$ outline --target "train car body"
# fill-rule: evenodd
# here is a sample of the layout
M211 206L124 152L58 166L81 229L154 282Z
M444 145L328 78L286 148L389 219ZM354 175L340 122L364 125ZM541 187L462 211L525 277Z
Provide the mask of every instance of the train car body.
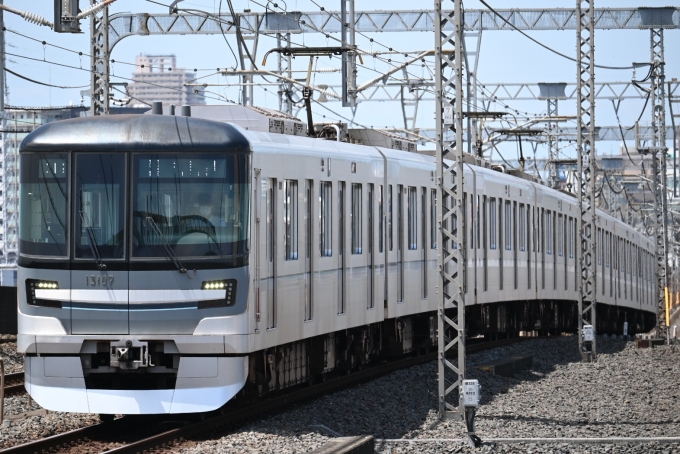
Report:
M46 125L31 133L21 145L21 168L18 350L26 354L25 388L40 405L50 410L113 414L186 413L217 409L244 389L259 393L295 385L338 369L350 371L381 355L394 355L435 346L438 287L435 164L431 156L374 147L247 130L230 124L188 117L125 115L68 120ZM575 329L575 303L578 299L578 203L574 198L530 181L481 167L466 165L465 181L468 222L461 245L467 251L464 276L470 335L516 335L521 330L561 331ZM632 331L650 328L655 315L653 242L605 213L597 213L598 311L610 311L598 330L616 332L628 320Z

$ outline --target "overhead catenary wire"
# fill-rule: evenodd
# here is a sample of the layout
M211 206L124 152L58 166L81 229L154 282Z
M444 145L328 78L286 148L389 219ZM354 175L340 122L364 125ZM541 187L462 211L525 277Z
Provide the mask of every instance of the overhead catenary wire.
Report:
M502 20L513 29L540 46L551 52L569 60L574 62L578 62L575 58L571 57L551 48L532 37L517 27L509 21L502 15L492 8L487 2L483 0L479 0L482 4L488 8L491 12ZM598 68L604 69L619 70L627 70L634 69L634 66L619 67L599 65L595 64L594 66Z
M90 85L76 86L64 86L56 85L35 80L22 75L6 67L5 66L5 71L15 76L30 82L37 84L54 88L69 89L86 88Z

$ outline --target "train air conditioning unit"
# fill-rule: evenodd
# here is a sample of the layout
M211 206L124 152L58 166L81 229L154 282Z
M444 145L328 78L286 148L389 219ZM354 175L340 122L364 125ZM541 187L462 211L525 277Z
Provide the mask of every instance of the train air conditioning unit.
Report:
M298 136L307 136L307 125L300 120L285 113L270 109L252 106L236 105L192 105L190 111L192 117L235 124L247 130ZM171 110L169 106L163 106L163 115L170 115Z
M376 146L385 148L405 151L410 152L418 152L417 147L417 142L409 140L401 136L388 131L376 129L349 129L350 142L370 146Z

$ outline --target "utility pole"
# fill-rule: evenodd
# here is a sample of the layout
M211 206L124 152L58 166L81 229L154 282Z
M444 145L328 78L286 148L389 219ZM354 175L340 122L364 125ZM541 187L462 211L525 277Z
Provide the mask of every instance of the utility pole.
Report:
M444 12L443 0L435 0L435 19L436 109L437 215L439 228L437 256L439 269L438 290L438 363L439 415L443 418L463 419L465 410L460 399L455 407L453 399L461 391L465 373L466 348L465 341L465 315L464 272L466 247L463 234L466 223L463 199L464 186L463 141L463 98L465 91L463 84L462 47L463 31L462 0L455 0L453 11ZM447 143L444 139L445 130L455 130L455 143ZM443 48L447 45L454 45L454 52ZM456 357L447 358L447 354L456 352ZM445 94L453 95L455 99L446 99Z
M587 362L596 361L596 302L597 298L596 283L596 247L595 164L595 93L594 30L595 26L594 13L594 0L577 0L577 47L578 51L577 66L577 115L578 119L577 132L579 191L579 223L581 247L580 252L580 296L578 304L579 348L583 360Z

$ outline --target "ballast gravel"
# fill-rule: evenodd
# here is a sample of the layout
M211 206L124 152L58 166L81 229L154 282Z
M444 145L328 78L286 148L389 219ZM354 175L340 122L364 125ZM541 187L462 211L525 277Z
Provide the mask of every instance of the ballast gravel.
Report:
M677 411L680 401L680 345L637 350L634 343L598 337L598 363L580 363L575 335L546 339L535 339L489 351L468 355L468 378L477 378L482 386L482 400L476 416L476 431L483 441L491 438L546 437L653 437L680 436L680 415ZM181 454L213 453L304 453L319 448L336 436L375 435L376 452L394 454L415 452L419 454L480 452L491 453L680 453L680 443L577 444L563 443L485 444L475 450L462 442L465 432L463 423L458 421L440 421L437 415L436 361L393 373L365 384L335 393L248 424L230 432L210 433L170 449ZM58 413L21 419L0 427L0 448L99 422L97 416ZM509 378L491 375L474 366L507 356L534 354L533 368ZM30 410L25 395L5 399L6 414L16 414Z
M653 437L680 436L680 415L677 410L680 399L680 346L667 346L636 350L635 343L598 337L598 363L581 363L575 335L545 339L536 339L468 356L468 378L477 378L482 386L482 401L476 417L476 432L482 438L516 438ZM393 454L414 452L420 454L481 452L486 453L680 453L680 443L577 444L565 443L484 444L475 449L462 442L465 432L463 422L440 421L437 414L437 363L433 362L393 373L357 387L337 392L244 427L232 433L211 434L203 440L194 440L171 451L185 454L210 453L304 453L322 446L334 436L375 435L377 452ZM492 375L474 366L507 356L534 354L533 367L510 378ZM418 442L417 439L437 439L442 441ZM385 440L415 439L412 441L386 442Z
M20 372L24 370L24 358L23 354L18 353L16 349L16 342L8 342L6 343L0 343L0 358L2 358L4 363L4 370L6 374L15 373Z

